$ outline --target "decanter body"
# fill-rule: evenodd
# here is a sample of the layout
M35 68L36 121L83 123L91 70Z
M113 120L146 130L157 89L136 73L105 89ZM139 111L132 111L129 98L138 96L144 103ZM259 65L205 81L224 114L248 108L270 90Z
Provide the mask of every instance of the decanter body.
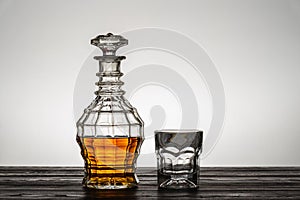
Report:
M95 59L99 61L99 73L96 73L100 80L95 84L100 88L95 92L96 97L90 105L85 109L83 114L77 122L77 141L81 149L81 153L85 163L85 175L83 181L83 185L88 188L105 189L119 189L136 187L138 183L138 179L136 175L136 163L144 137L143 130L143 122L136 110L123 96L125 92L121 88L123 82L119 79L123 75L120 71L120 63L125 57L115 55L116 50L120 47L128 44L128 41L121 36L110 34L104 35L100 35L90 41L92 44L100 48L103 52L103 56L96 56Z

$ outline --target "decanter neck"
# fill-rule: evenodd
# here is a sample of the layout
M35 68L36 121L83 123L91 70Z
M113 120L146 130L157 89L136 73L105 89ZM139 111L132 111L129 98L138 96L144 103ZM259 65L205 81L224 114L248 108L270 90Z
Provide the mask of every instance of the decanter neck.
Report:
M116 56L116 52L119 48L124 46L128 44L128 40L119 35L114 35L111 33L104 35L99 35L91 40L91 44L96 46L100 48L103 52L103 56L96 56L93 58L99 61L99 73L96 74L99 76L99 81L95 84L99 86L99 90L94 93L98 96L110 96L115 95L122 96L125 92L120 88L124 83L119 78L124 74L120 72L120 64L121 60L125 59L125 56Z
M96 75L99 77L99 81L95 84L100 88L94 93L98 96L110 96L114 95L116 96L120 96L125 94L125 91L121 89L121 87L124 83L120 80L120 77L124 75L123 74L120 70L120 66L121 60L125 59L125 56L109 56L105 55L107 56L97 56L93 58L99 61L99 71Z

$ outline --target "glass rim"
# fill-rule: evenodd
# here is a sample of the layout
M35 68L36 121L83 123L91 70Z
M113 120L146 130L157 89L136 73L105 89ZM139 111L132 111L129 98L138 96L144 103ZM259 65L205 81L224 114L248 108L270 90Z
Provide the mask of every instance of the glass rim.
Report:
M185 134L194 133L198 133L203 134L203 131L202 130L194 129L162 129L160 130L155 130L154 132L155 134L162 133L174 133Z

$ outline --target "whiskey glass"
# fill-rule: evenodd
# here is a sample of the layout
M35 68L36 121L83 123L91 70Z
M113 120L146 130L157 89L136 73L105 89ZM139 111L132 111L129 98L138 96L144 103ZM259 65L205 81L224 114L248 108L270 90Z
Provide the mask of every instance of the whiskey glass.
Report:
M170 129L168 130L161 130L155 131L155 149L157 157L157 167L158 187L164 189L194 189L198 188L198 181L200 166L200 161L199 157L202 149L203 132L198 130Z

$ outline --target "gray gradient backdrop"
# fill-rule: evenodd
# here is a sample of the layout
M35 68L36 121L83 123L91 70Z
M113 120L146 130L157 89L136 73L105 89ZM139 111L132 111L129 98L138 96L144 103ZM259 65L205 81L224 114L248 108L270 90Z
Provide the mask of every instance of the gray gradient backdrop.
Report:
M223 83L226 101L226 117L222 133L214 148L202 161L204 166L287 165L300 165L300 122L300 1L188 1L126 1L14 1L0 1L0 146L0 165L83 165L75 137L76 132L73 102L79 76L84 68L88 58L93 54L95 48L89 45L89 39L100 33L112 32L117 33L125 33L150 27L162 30L172 30L191 39L203 49L214 64ZM152 86L130 97L142 114L148 111L140 108L142 96L160 88ZM139 166L155 166L154 156L139 158ZM179 113L181 112L175 100L169 106ZM137 59L139 54L128 54L128 59ZM176 123L178 119L169 117L170 124ZM91 72L97 71L96 62ZM205 124L199 128L207 129ZM147 52L154 56L156 52ZM163 63L156 63L157 68ZM212 115L208 108L207 114ZM167 98L169 94L163 91ZM131 63L126 61L125 66Z

